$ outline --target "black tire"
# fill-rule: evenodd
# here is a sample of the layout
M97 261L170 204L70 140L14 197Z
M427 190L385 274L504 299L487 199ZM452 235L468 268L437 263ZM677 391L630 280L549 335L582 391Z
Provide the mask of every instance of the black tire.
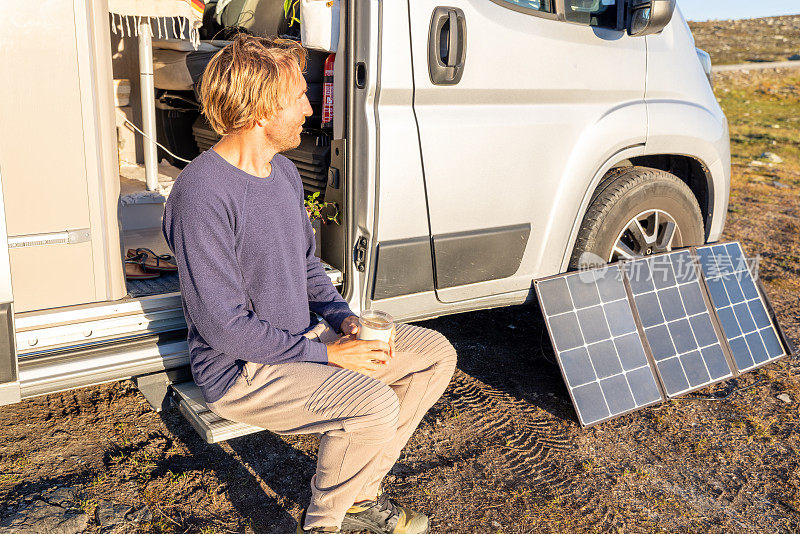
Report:
M703 244L705 233L702 215L696 198L688 185L674 175L661 170L643 167L628 167L613 170L600 184L595 192L582 222L570 261L570 271L587 264L586 252L599 256L602 262L614 261L624 256L613 252L616 245L623 251L625 246L636 255L646 255L676 248ZM645 245L643 239L635 239L634 234L641 238L646 235L629 229L634 227L633 218L644 222L643 227L650 223L653 234L648 237L664 240L651 246ZM670 227L673 232L669 240Z

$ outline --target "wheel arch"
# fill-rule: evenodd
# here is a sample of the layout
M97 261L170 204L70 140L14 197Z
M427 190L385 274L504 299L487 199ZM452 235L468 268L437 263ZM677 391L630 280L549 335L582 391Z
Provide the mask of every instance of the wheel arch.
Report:
M668 172L676 176L689 186L698 202L702 214L706 239L708 238L713 217L713 204L712 200L713 180L709 168L699 159L690 156L671 154L663 154L661 155L649 155L632 158L631 163L635 166L651 167Z
M563 255L560 272L565 272L568 268L582 223L591 203L603 187L605 181L613 176L618 169L633 166L649 167L672 173L682 180L691 190L698 202L703 218L705 236L708 241L715 219L713 174L707 165L697 157L678 154L645 154L644 147L636 146L617 152L600 167L588 186L573 223L568 242Z

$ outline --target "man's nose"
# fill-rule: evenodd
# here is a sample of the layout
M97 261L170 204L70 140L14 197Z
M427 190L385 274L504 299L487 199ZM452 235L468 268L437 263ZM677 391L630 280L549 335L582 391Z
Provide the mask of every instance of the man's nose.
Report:
M313 115L313 110L307 97L308 96L304 96L304 107L303 112L304 116L309 116Z

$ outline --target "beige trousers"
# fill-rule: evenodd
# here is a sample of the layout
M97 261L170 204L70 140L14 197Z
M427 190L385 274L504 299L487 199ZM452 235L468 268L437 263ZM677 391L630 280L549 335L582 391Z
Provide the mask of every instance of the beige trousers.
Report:
M232 388L218 401L209 404L209 408L222 417L268 429L278 434L321 433L316 471L311 480L311 501L306 514L305 527L339 525L358 494L376 495L384 477L395 463L402 449L425 414L446 389L456 367L456 352L445 337L429 329L403 324L397 327L394 356L384 368L367 376L347 369L307 362L266 365L248 362ZM324 325L306 335L324 343L337 337L330 327Z

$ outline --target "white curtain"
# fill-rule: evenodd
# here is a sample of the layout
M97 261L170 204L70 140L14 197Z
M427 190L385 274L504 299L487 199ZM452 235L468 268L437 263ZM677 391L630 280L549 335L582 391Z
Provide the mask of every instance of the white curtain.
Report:
M151 36L161 39L174 38L189 39L196 49L199 44L199 29L202 24L203 13L205 8L204 2L200 0L108 0L108 5L112 18L112 32L131 37L138 36L139 28L142 22L147 23Z

